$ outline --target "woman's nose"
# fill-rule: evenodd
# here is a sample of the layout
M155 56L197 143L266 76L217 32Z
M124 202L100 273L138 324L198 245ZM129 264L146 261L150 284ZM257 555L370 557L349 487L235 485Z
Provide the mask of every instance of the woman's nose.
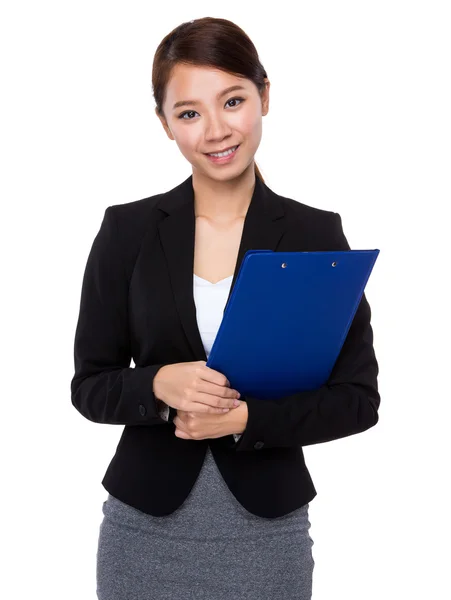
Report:
M216 141L220 141L230 133L230 128L224 120L220 118L212 118L208 123L205 135L206 141L210 143Z

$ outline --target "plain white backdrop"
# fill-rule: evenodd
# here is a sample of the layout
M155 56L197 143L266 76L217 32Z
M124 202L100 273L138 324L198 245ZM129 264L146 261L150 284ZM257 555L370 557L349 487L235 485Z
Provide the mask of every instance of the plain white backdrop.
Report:
M253 39L271 83L269 113L263 120L263 138L255 158L266 182L275 192L316 207L339 212L351 249L381 249L365 292L371 308L381 399L379 424L363 434L305 448L306 461L319 495L310 503L311 534L315 542L313 600L450 599L450 535L450 307L449 206L451 199L451 56L449 3L427 0L334 1L257 3L107 1L72 2L19 2L3 4L0 17L1 83L1 147L2 353L1 518L2 572L0 596L9 600L42 597L52 600L95 600L96 547L106 491L100 483L121 435L122 426L97 425L84 419L71 405L70 382L73 375L73 345L84 266L107 205L132 201L169 190L191 174L191 166L167 137L155 114L151 86L152 59L159 41L183 21L208 16L232 19Z

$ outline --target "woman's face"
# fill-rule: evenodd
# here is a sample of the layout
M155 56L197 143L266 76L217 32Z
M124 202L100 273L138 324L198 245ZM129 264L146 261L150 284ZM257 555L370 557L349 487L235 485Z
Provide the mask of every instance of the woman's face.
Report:
M269 103L269 80L261 98L253 81L235 76L219 70L209 68L178 64L174 67L172 75L167 87L163 110L166 119L158 115L169 138L175 140L183 156L197 169L205 175L214 179L223 180L237 177L252 163L262 135L262 116L267 115ZM210 160L206 153L221 151L239 144L240 147L232 159L225 163L216 163ZM230 86L238 86L242 88L223 93ZM190 103L173 107L182 102Z

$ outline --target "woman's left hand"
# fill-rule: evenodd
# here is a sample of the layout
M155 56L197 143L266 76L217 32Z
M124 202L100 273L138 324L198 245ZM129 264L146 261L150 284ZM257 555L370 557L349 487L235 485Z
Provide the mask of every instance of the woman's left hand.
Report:
M242 433L246 427L247 419L247 402L241 401L240 406L230 409L228 413L220 414L191 412L187 411L177 410L177 414L172 421L176 427L175 434L178 438L197 440L222 437L228 435Z

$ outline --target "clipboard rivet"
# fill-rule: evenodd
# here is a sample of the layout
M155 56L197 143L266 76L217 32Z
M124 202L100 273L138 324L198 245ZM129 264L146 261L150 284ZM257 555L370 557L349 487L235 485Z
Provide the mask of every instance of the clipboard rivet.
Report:
M282 265L282 268L286 268L287 264L288 263L282 263L281 267Z
M333 268L334 267L337 266L337 262L335 261L333 262L332 263Z

